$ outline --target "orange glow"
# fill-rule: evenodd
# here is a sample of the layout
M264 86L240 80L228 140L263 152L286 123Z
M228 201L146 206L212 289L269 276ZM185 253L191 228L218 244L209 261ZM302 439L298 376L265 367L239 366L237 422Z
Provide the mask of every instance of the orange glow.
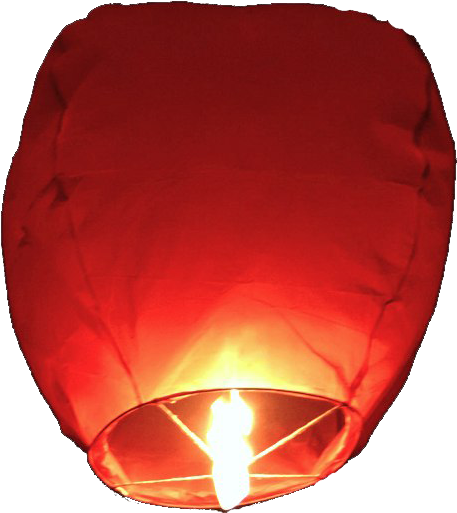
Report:
M207 439L211 452L211 457L213 462L212 475L217 498L222 509L229 510L235 507L249 494L250 486L248 468L253 455L252 450L245 438L251 433L253 422L253 412L240 396L239 390L231 390L229 403L220 397L211 405L212 419L207 435Z

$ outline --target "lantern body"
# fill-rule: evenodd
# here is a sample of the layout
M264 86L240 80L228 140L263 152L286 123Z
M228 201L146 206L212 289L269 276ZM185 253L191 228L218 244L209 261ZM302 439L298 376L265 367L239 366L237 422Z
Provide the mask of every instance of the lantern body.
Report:
M8 179L3 212L3 243L9 299L15 330L33 374L65 433L88 452L92 468L111 488L138 499L164 505L216 507L214 493L208 480L166 481L210 474L209 459L164 412L163 406L204 439L210 405L225 390L240 389L257 416L251 441L257 454L316 417L323 420L257 462L251 473L280 477L254 478L246 504L303 488L338 468L362 447L404 383L435 304L448 245L454 186L454 149L430 67L413 40L403 32L363 15L313 5L237 7L150 4L136 6L105 6L64 29L53 45L39 73L18 150Z

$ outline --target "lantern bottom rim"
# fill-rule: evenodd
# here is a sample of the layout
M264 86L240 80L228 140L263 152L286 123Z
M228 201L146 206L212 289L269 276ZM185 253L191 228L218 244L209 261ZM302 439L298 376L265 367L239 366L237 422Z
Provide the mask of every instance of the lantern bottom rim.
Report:
M211 417L211 407L217 399L228 400L230 388L181 393L153 400L139 405L123 413L112 421L98 434L88 451L88 461L95 474L111 489L122 495L142 502L169 507L208 509L220 509L214 486L212 471L213 462L207 438ZM270 389L238 388L239 395L252 412L253 419L251 432L246 438L252 450L252 457L249 464L250 493L240 502L242 506L271 499L308 487L339 469L350 457L357 443L361 429L361 417L358 412L343 402L320 396L298 392Z

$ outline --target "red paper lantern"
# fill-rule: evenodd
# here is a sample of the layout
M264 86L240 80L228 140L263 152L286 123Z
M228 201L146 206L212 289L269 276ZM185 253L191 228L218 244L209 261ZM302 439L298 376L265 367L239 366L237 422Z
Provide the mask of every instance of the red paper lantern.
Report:
M336 470L361 450L405 381L436 302L448 246L455 174L455 151L431 69L413 38L369 16L311 5L280 5L237 8L211 5L145 4L136 6L106 5L64 29L52 46L39 73L7 185L3 211L3 244L9 299L15 330L36 382L59 421L63 432L87 452L92 469L110 488L141 501L172 506L225 509L274 497L308 486Z

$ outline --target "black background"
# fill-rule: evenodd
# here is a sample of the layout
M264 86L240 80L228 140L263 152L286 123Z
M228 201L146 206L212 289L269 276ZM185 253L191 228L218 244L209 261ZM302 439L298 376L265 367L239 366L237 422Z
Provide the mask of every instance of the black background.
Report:
M455 311L454 286L456 244L453 240L436 311L430 323L408 379L399 396L384 417L363 451L335 474L314 486L287 496L254 506L259 513L272 508L285 511L348 508L358 511L393 508L397 510L415 509L427 504L431 510L446 511L450 506L445 503L452 497L455 485L448 486L447 475L453 472L447 465L455 460L455 430L452 419L454 408L455 357L450 353L456 338L454 324ZM77 511L83 508L126 511L136 511L144 507L158 511L158 506L146 506L116 494L100 482L87 463L86 456L73 442L61 434L58 424L35 385L11 328L6 298L2 310L7 323L3 329L2 362L4 381L2 399L3 448L1 461L4 472L2 495L3 502L13 500L16 508L73 508ZM59 3L46 1L29 4L22 2L2 5L4 42L2 55L4 96L3 115L3 167L6 175L19 142L22 124L38 69L57 35L68 24L86 16L99 3L69 1ZM387 20L415 37L430 63L441 94L451 130L455 131L455 102L456 80L452 75L456 50L455 32L450 12L452 3L438 2L405 8L401 2L353 2L330 4L339 8L368 12L381 20Z

